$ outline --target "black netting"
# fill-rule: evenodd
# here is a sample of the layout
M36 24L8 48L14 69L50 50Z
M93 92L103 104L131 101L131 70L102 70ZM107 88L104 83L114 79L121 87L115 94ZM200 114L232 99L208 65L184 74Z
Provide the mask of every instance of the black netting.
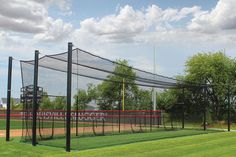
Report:
M163 110L162 108L157 108L153 110L153 91L161 91L161 89L174 89L178 90L179 88L196 86L196 84L187 83L176 79L154 74L128 66L127 62L123 60L119 60L115 62L92 54L78 48L73 50L72 55L72 99L71 128L72 138L88 136L111 135L116 134L145 132L182 129L183 123L183 118L186 118L186 127L190 127L188 123L201 127L202 123L202 118L201 111L192 114L186 105L184 109L179 105L175 108ZM39 59L38 76L38 101L39 105L37 108L37 139L39 143L46 143L45 140L56 141L54 144L58 146L65 147L65 142L58 142L58 139L65 139L66 129L66 111L67 71L67 58L68 52L54 55L47 55ZM21 61L22 78L23 82L22 94L22 98L24 105L22 120L23 120L23 140L31 140L32 128L32 97L34 73L34 61ZM72 146L78 144L78 140L73 140Z
M130 67L117 62L111 61L89 53L85 51L76 48L73 52L73 60L72 73L75 75L79 75L84 82L82 84L86 84L88 78L98 80L108 80L107 76L112 74L113 75L121 77L126 79L127 83L132 83L127 81L129 80L136 80L133 83L142 86L153 87L168 88L175 87L182 82L172 78L171 78L151 73ZM40 58L39 63L39 84L45 85L49 89L54 89L56 83L65 83L66 79L67 65L67 53L62 53L62 54L46 56ZM33 69L34 61L21 61L23 80L23 86L31 85L33 81ZM119 72L114 71L117 66L121 66L127 69L131 69L135 75L130 75L125 73ZM58 93L54 91L50 91L51 93L55 93L56 96ZM67 90L61 89L58 90L64 92ZM117 80L116 83L122 82ZM55 78L58 80L55 82Z

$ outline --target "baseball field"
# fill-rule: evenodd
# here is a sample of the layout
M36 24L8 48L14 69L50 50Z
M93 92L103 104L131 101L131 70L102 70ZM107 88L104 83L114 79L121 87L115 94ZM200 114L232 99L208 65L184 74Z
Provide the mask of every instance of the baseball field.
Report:
M77 148L72 148L72 152L68 153L62 148L60 146L64 144L64 141L59 139L45 142L45 143L42 142L34 148L30 143L26 143L20 142L20 137L11 138L11 142L5 142L5 138L0 138L0 145L1 143L0 152L1 156L22 156L63 156L102 157L115 156L139 157L143 157L150 156L148 157L166 156L164 157L173 156L177 157L181 156L192 157L205 156L209 157L224 156L226 157L235 156L236 152L236 132L221 132L189 130L179 130L175 131L168 131L148 133L142 133L118 135L106 136L75 138L72 141L72 143L76 143ZM54 147L50 146L52 142ZM54 145L57 143L58 147Z

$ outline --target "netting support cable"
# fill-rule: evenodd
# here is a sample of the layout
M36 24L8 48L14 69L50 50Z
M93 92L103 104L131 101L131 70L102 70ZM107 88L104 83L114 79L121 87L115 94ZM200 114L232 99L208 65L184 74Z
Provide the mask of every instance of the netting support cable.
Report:
M11 93L11 89L12 73L12 62L13 58L11 57L9 57L8 70L8 78L7 93L7 107L6 122L6 141L9 141L10 139L10 109Z
M66 151L69 152L70 152L71 148L70 149L71 141L71 94L72 78L72 45L73 47L72 43L68 43L68 56L67 73L67 104L66 121Z
M39 55L39 51L37 50L35 50L35 54L34 67L34 78L33 93L33 114L32 135L32 145L35 146L36 146L36 138L37 134L36 130L37 124L36 125L37 119L37 110L38 104L37 100L38 94L37 95L38 83L38 67Z

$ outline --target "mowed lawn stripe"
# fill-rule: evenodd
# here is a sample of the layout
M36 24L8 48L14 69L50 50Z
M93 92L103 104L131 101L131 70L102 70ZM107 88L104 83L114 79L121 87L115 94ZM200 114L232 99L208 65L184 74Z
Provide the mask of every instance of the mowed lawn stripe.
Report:
M33 147L29 144L21 143L16 139L10 142L5 142L4 138L0 138L0 156L8 156L12 157L17 156L41 156L45 157L49 156L53 157L55 156L68 157L72 156L93 157L110 157L108 156L117 157L123 156L132 157L156 157L160 156L171 157L199 157L203 156L212 157L221 156L230 157L234 157L236 153L236 132L227 133L229 132L223 132L221 133L205 134L199 135L161 139L153 141L140 142L129 144L120 145L101 148L93 149L78 151L73 151L70 153L65 152L65 150L60 148L50 147L40 145ZM142 134L139 135L142 136Z
M98 148L111 146L118 145L133 143L138 142L149 141L161 139L178 137L196 135L203 134L207 134L208 132L207 131L193 130L178 130L174 131L163 131L148 133L140 133L130 134L116 135L104 136L88 137L76 138L72 138L71 143L72 150L73 149L82 150ZM40 144L58 147L65 147L65 139L55 139L53 140L43 141L39 142Z
M78 153L83 156L84 155L88 156L88 157L96 155L97 157L112 156L128 156L143 157L147 156L151 157L162 156L176 156L174 157L183 156L205 156L209 157L222 156L236 156L236 133L214 133L216 134L198 135L194 136L182 137L171 139L166 139L154 141L146 142L141 142L132 144L128 144L120 146L115 146L107 148L98 149L82 151ZM100 153L95 153L99 150Z

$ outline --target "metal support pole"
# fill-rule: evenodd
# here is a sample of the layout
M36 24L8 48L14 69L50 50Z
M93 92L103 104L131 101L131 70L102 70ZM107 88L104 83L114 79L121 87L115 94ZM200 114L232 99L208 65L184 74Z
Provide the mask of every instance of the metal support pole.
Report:
M12 72L12 62L13 58L11 57L9 57L8 70L8 77L7 92L7 106L6 121L6 141L9 141L10 139L10 111L11 95L11 88Z
M78 113L78 108L79 110L78 105L78 94L77 92L76 101L76 136L78 136L78 116L79 118Z
M118 118L118 122L119 132L120 134L121 128L120 130L121 118L121 102L119 102L119 107Z
M33 114L32 135L32 145L35 146L36 146L36 138L37 134L36 130L37 116L38 103L37 99L38 95L37 90L38 92L38 67L39 51L37 50L35 50L35 54L34 67L34 76L33 93L33 111L32 115Z
M151 107L150 112L150 118L149 116L150 124L150 131L152 131L152 127L153 123L152 125L153 121L153 112Z
M227 114L228 118L227 116L228 122L228 131L230 131L230 102L231 104L230 99L230 85L228 85L228 110L227 108L228 112L228 116Z
M182 93L183 97L182 95L183 100L182 105L182 129L184 129L185 125L185 112L184 108L185 104L185 98L184 93L184 89L183 87Z
M71 92L72 76L72 45L73 47L72 43L68 43L68 59L67 63L68 61L67 68L67 104L66 121L66 151L69 152L70 152L71 148L70 149L71 139Z
M125 79L123 78L122 91L122 111L126 110L125 109Z
M206 88L208 87L205 87L204 90L204 118L203 116L204 120L204 126L203 124L204 128L204 132L206 129L206 102L207 104L206 97Z

